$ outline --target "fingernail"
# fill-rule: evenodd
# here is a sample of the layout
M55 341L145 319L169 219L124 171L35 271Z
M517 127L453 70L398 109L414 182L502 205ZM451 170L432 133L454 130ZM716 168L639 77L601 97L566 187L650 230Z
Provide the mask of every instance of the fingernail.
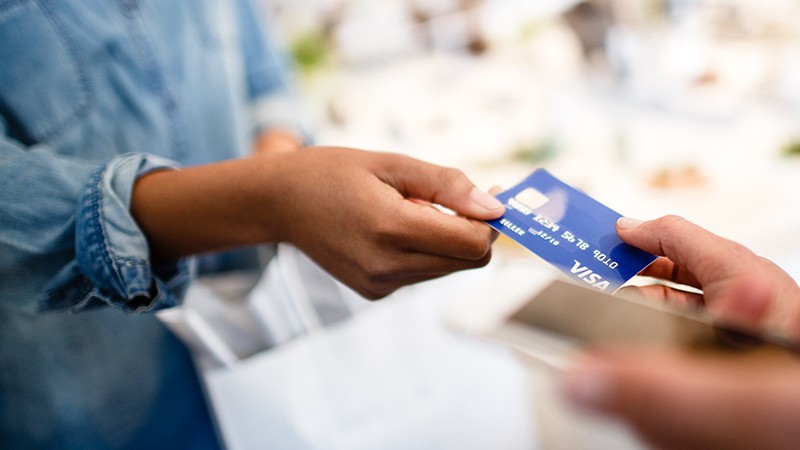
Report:
M569 403L578 408L599 411L604 409L610 400L611 392L611 384L608 375L601 370L590 366L583 365L573 369L566 374L562 384L562 392Z
M500 201L494 197L474 187L470 193L470 197L473 202L481 207L486 209L493 210L504 209L504 205Z
M617 225L619 229L632 229L637 227L644 222L641 220L628 217L622 217L617 220Z

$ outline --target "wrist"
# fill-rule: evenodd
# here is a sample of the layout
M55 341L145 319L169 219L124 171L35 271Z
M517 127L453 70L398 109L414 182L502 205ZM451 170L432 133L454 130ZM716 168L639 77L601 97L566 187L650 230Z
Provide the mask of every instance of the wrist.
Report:
M276 219L281 216L279 208L275 201L280 199L281 174L278 162L282 156L276 155L263 158L240 159L170 171L157 172L143 176L135 184L132 201L132 214L147 237L151 252L155 259L172 259L193 254L216 251L266 242L275 242L282 239L280 224Z
M257 158L251 158L241 161L244 167L241 174L243 178L241 194L241 200L239 216L248 230L249 244L269 242L276 243L290 240L291 223L290 212L291 201L291 177L293 172L294 160L293 153L282 152L261 155Z

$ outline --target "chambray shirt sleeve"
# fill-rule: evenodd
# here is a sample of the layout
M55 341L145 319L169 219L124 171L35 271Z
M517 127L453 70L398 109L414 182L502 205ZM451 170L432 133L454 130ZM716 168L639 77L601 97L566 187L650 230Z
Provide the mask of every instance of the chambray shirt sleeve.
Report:
M174 167L172 162L142 154L126 154L101 163L57 156L44 147L26 148L5 137L0 137L0 272L5 279L0 282L0 307L35 313L53 310L78 312L85 309L110 306L131 313L153 310L175 305L183 295L190 279L189 260L182 260L156 267L151 264L146 239L130 213L132 186L137 177L152 171Z
M304 119L300 99L290 77L293 68L286 54L278 47L274 38L266 27L264 21L265 13L253 5L251 0L236 0L236 14L243 57L251 119L254 126L253 132L271 128L278 128L294 133L306 143L310 143L310 137Z

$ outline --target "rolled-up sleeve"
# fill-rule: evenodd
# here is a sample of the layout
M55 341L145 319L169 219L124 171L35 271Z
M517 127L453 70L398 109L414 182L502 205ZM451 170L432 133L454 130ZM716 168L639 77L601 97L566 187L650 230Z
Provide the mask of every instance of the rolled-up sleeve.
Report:
M90 279L95 289L73 309L106 303L130 312L135 312L175 306L184 293L190 279L188 260L182 259L156 267L151 264L146 237L129 212L134 182L138 178L153 171L174 168L176 164L161 158L140 154L130 154L117 157L102 165L93 172L79 198L75 229L76 259L79 270Z
M8 307L31 313L55 310L78 312L85 309L110 306L131 313L160 309L178 304L190 281L190 261L185 259L157 266L151 264L146 238L129 211L133 186L137 178L151 171L175 168L175 163L145 154L122 155L104 162L91 162L56 155L44 147L24 148L8 138L0 138L0 275L0 307Z

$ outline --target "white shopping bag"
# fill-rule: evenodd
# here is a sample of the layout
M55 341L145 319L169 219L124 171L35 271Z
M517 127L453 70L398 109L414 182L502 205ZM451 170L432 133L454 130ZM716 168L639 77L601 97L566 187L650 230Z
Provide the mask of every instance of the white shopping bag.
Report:
M172 324L183 322L182 337L203 342L191 344L198 354L207 393L226 447L232 450L275 448L288 449L404 449L412 448L513 449L535 448L537 443L527 375L518 360L503 347L447 330L442 324L439 307L445 299L468 292L470 276L439 285L431 284L406 288L390 298L374 303L365 301L330 277L299 251L282 245L247 302L250 318L260 325L266 350L244 358L226 344L224 336L216 334L200 314L188 311L190 325L172 316ZM195 298L212 295L209 289L194 291Z
M534 448L535 444L528 380L519 362L505 348L451 332L443 327L427 298L405 299L389 300L347 321L303 337L229 366L205 370L204 377L222 434L230 450L271 448L294 449L400 449L437 448L441 449Z

